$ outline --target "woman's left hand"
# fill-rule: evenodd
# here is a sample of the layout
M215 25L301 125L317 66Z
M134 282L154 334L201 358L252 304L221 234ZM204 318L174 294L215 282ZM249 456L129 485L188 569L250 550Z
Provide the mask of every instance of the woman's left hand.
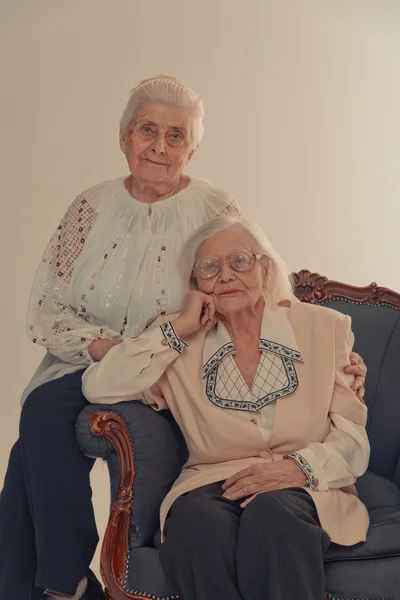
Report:
M258 493L287 488L292 487L303 487L307 480L307 476L305 474L295 461L288 459L271 462L260 462L242 470L226 480L222 486L224 492L223 497L232 500L239 500L243 498L248 498L240 505L243 509Z
M365 388L364 386L367 372L367 368L362 358L359 354L353 352L350 356L350 365L346 366L345 371L346 374L351 374L355 377L351 388L355 391L357 396L362 403L365 392Z

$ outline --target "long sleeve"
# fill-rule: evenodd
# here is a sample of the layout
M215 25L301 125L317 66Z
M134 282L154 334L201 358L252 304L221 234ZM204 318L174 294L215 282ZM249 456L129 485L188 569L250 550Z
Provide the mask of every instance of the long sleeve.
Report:
M83 311L79 314L72 306L69 299L71 295L71 280L76 262L97 217L96 211L82 194L72 203L46 248L35 278L30 298L27 319L27 334L32 341L45 347L54 355L69 363L85 366L93 362L87 350L92 341L99 338L120 338L119 334L104 326L99 326L88 323L88 318Z
M366 471L368 464L370 449L365 427L350 421L338 414L330 414L332 421L330 431L324 442L309 444L306 448L287 456L297 462L309 478L307 485L313 489L322 491L331 488L342 488L352 484Z
M166 322L160 326L149 329L137 338L127 338L120 344L111 349L101 361L88 367L82 378L82 391L89 402L109 404L136 399L141 400L148 404L154 405L159 410L167 407L160 388L157 384L164 374L167 368L185 349L186 345L176 334L170 322Z
M331 421L330 430L324 441L320 443L312 443L300 450L285 457L294 460L303 470L308 478L307 486L315 490L327 490L331 488L341 488L353 484L357 477L361 476L367 469L370 452L370 448L365 428L367 413L367 409L364 403L358 399L355 393L351 388L353 377L344 373L344 368L347 364L352 349L354 337L351 330L351 321L349 317L339 318L336 326L336 365L334 389L329 414Z

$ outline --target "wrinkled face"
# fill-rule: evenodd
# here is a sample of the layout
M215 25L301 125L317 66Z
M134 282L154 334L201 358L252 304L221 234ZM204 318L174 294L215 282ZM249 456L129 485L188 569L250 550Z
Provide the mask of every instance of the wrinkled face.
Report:
M190 150L190 118L185 109L159 103L147 103L139 109L126 137L121 131L120 138L121 150L125 155L132 175L149 184L168 184L177 180L193 154Z
M205 293L215 295L217 313L227 316L235 312L255 307L262 298L267 275L267 258L259 258L249 270L244 272L235 271L227 261L222 263L222 267L220 273L208 279L196 275L195 279L199 290ZM225 261L230 254L239 250L246 250L251 254L255 254L252 239L246 231L239 228L231 227L205 240L196 255L195 262L201 259L212 257Z

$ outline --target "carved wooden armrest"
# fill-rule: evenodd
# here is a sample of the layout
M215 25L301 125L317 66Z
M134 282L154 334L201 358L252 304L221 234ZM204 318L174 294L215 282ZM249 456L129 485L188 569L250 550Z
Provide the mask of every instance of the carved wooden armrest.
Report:
M111 443L117 454L119 462L119 478L117 495L112 505L108 523L102 546L100 564L101 573L105 586L106 600L149 599L144 596L131 594L124 590L123 586L126 580L129 556L129 533L131 518L133 490L135 471L133 448L128 430L122 418L110 411L102 411L93 414L90 419L90 428L93 434L104 437Z

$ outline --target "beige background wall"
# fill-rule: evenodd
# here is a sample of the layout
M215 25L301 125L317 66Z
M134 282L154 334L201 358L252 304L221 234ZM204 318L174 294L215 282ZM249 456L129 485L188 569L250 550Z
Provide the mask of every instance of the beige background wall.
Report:
M257 217L293 270L307 267L343 281L362 285L374 280L400 291L399 249L400 193L400 1L391 0L151 0L0 0L0 135L1 192L0 247L2 263L1 303L0 488L10 447L17 436L20 394L43 353L27 341L24 329L25 309L32 279L45 244L69 203L83 188L127 172L118 147L118 120L130 90L139 79L162 72L179 76L204 98L206 107L206 136L189 170L231 190L250 216ZM108 502L107 473L100 467L95 470L93 482L100 527L104 527Z

